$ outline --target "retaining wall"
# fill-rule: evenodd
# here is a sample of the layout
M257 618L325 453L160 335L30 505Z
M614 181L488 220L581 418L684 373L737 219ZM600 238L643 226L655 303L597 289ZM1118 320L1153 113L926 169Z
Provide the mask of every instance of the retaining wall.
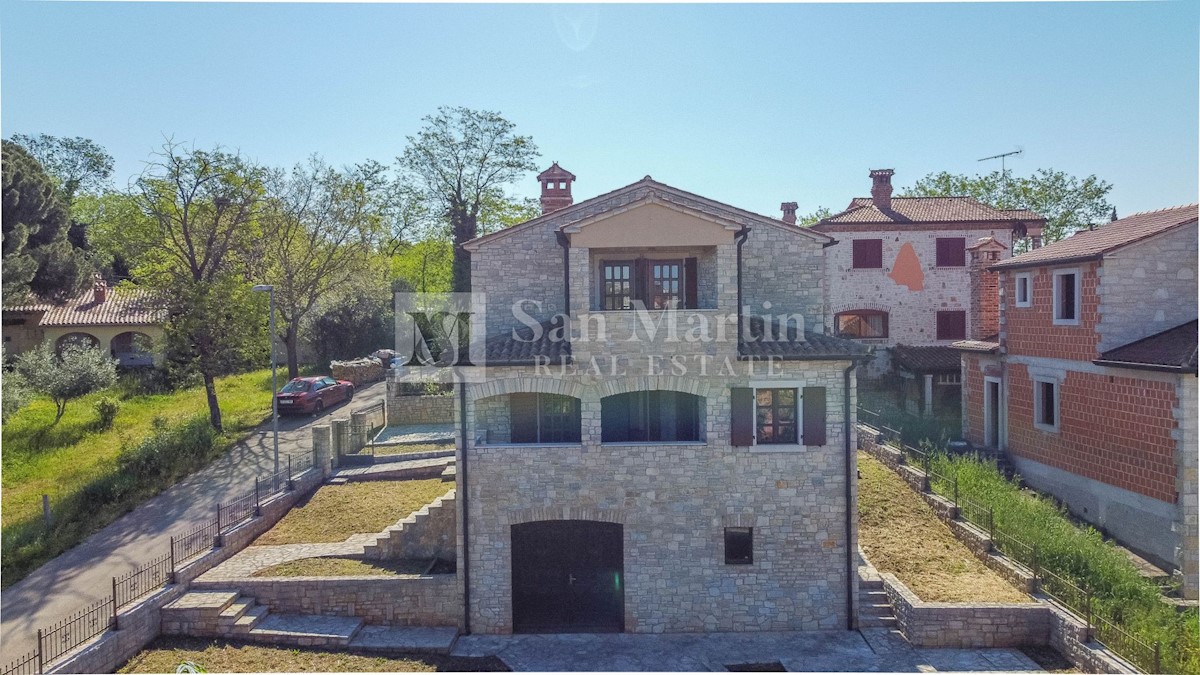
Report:
M387 426L423 424L451 424L454 420L455 397L449 394L443 395L401 395L397 394L399 382L389 380L387 396Z
M1038 646L1049 644L1052 612L1048 605L1036 603L934 603L922 601L891 573L881 573L880 576L901 630L911 644L920 647L967 648L988 648Z

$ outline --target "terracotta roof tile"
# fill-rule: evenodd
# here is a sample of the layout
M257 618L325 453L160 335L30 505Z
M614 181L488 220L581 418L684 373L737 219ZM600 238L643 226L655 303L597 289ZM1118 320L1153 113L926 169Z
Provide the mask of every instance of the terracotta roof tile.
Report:
M953 343L951 347L957 350L964 351L991 353L998 351L999 347L998 338L990 338L982 340L965 340Z
M571 362L571 348L569 339L555 340L551 334L556 325L550 322L541 323L541 334L535 341L532 328L524 328L517 331L519 339L514 339L511 330L488 338L485 344L486 365L533 365L536 359L549 359L549 363L557 364Z
M821 220L814 227L818 229L825 224L864 223L898 224L909 223L944 222L1014 221L1045 220L1042 216L1027 210L1000 210L986 205L970 197L892 197L891 208L885 211L876 206L870 197L854 198L846 210Z
M1113 349L1103 353L1093 362L1099 365L1173 371L1197 373L1198 322L1194 320L1181 325Z
M156 324L162 320L163 310L155 305L149 292L142 289L123 287L108 288L106 301L96 302L93 291L89 290L61 305L51 305L39 324L44 327L131 326Z
M954 371L959 371L961 366L961 356L956 348L948 346L918 346L896 345L893 349L891 354L893 362L899 366L915 373L930 373Z
M739 346L739 353L742 358L757 358L778 357L790 360L863 360L869 358L870 348L852 340L805 330L802 340L794 327L789 325L786 337L782 336L776 325L776 329L771 333L784 339L742 341ZM750 316L745 319L748 323L748 330L751 336L758 337L763 335L764 322L762 317Z
M1187 206L1175 207L1140 213L1102 225L1094 230L1085 230L1059 241L991 265L989 269L1019 268L1098 258L1117 249L1185 224L1196 227L1198 207L1195 203Z

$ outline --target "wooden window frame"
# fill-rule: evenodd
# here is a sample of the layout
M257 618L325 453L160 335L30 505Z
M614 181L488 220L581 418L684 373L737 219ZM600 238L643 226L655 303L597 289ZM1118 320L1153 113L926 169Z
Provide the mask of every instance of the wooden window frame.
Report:
M698 286L698 256L683 256L676 258L648 258L644 257L604 259L599 260L599 311L627 311L635 309L639 300L647 310L686 309L699 309ZM659 281L655 277L656 267L675 266L679 273L666 278L674 287L666 293L659 293ZM625 279L610 279L608 269L628 269L627 293L610 293L612 283L626 281ZM667 306L655 306L665 298Z
M867 309L859 310L848 310L836 313L834 317L834 331L837 336L854 339L885 339L889 337L889 313L883 310ZM882 334L878 335L870 336L855 335L842 332L840 322L840 318L844 316L853 316L861 319L865 317L882 316Z
M801 445L801 396L799 387L785 386L775 387L756 387L754 393L754 436L756 445L775 446L796 446ZM771 413L772 440L763 440L763 427L760 412L764 405L760 401L760 394L770 392L771 401L767 406ZM785 411L789 406L791 410L792 418L790 423L791 431L790 437L780 441L778 433L781 427L790 425L785 421L779 422L779 411ZM785 403L777 402L778 392L791 392L793 399L791 406Z
M935 241L935 266L939 268L957 268L966 266L966 239L963 237L938 237ZM952 252L946 249L953 243L954 247ZM944 258L953 256L954 260L950 261L944 260Z

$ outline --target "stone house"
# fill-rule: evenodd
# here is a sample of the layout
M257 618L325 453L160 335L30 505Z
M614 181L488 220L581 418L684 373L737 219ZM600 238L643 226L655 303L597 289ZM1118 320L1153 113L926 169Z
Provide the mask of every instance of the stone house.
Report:
M155 359L154 342L162 337L162 312L154 307L147 292L131 287L109 287L103 279L97 279L92 288L58 305L35 298L26 304L3 308L3 340L6 357L14 357L47 340L58 347L69 341L78 341L107 351L124 367L152 366Z
M978 332L969 310L970 283L968 246L987 236L1004 246L1005 256L1011 255L1015 243L1028 236L1034 248L1039 246L1045 218L1026 210L998 210L969 197L892 197L892 169L871 170L871 196L854 198L846 209L814 224L811 229L836 237L838 242L827 251L828 271L827 296L833 318L833 333L876 347L876 359L867 372L873 376L894 372L913 375L912 371L890 363L897 345L909 346L903 366L915 363L941 364L957 361L957 354L948 346ZM933 375L936 387L959 387L952 374L929 370L915 373L920 379ZM944 397L933 393L915 405L916 410L932 412L933 402ZM930 388L919 382L911 385L918 391Z
M575 204L570 191L576 176L555 165L541 174L542 216L468 242L475 295L484 297L487 336L485 374L460 386L458 473L459 576L463 587L466 628L474 633L615 631L646 632L809 630L853 627L856 614L856 477L854 426L855 367L867 357L865 347L827 334L824 300L825 255L831 236L694 195L649 178Z
M1197 390L1197 205L1137 214L989 266L985 275L993 275L1000 328L996 337L958 342L962 358L964 437L976 444L1004 450L1028 484L1061 500L1070 511L1166 569L1181 570L1187 598L1197 597Z

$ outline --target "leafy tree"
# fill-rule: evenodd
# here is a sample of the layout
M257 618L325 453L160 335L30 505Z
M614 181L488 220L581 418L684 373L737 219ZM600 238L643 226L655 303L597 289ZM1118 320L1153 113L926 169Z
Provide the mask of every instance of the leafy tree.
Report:
M264 170L220 149L209 150L188 149L169 141L137 180L134 195L140 214L123 225L119 235L121 253L133 263L133 277L158 293L169 317L163 325L168 351L179 355L182 362L194 364L204 380L211 424L217 430L223 429L215 384L215 377L247 363L249 353L261 353L265 346L263 327L267 300L250 292L252 273L261 267L263 242L269 238L255 215L263 192Z
M913 187L902 192L903 196L970 196L987 205L1000 209L1029 209L1045 217L1047 222L1043 230L1045 244L1057 241L1091 225L1098 225L1109 221L1109 215L1114 207L1106 200L1112 185L1092 175L1081 178L1050 169L1041 169L1028 177L1012 176L1010 172L994 171L988 174L969 176L945 172L933 173L919 180Z
M404 283L405 287L415 292L442 293L451 292L453 247L448 239L432 237L412 243L404 242L391 258L391 277Z
M395 344L394 310L391 289L373 275L358 278L322 299L310 320L306 334L312 348L321 362L357 358L382 348L393 348Z
M298 348L301 324L320 298L347 283L363 270L373 241L382 229L386 181L382 177L382 166L372 163L347 172L336 171L315 155L305 165L298 165L289 172L273 171L266 183L267 191L259 217L271 234L265 241L266 280L274 285L277 311L280 319L278 333L285 346L289 377L299 375Z
M3 291L6 303L11 305L23 302L31 291L48 300L61 301L73 295L82 288L90 273L89 261L68 241L69 211L54 187L54 182L33 157L17 144L2 141L3 185Z
M536 168L537 149L530 137L514 134L515 125L495 112L473 110L463 107L441 107L436 115L424 117L426 125L416 136L408 136L408 144L398 161L401 168L411 174L430 200L439 204L449 223L454 248L453 271L453 291L470 291L470 257L461 244L479 235L479 219L487 201L501 199L503 187Z
M0 386L2 390L0 394L0 421L6 422L14 413L29 403L31 395L28 385L23 376L15 370L5 370L0 376ZM7 363L7 357L0 348L0 362Z
M803 227L810 227L823 219L830 217L835 214L829 208L821 206L811 213L797 217L797 225Z
M62 418L68 402L98 390L112 386L117 381L116 361L101 350L80 342L66 342L57 352L49 342L44 342L35 348L19 356L16 361L16 371L34 391L50 398L56 405L55 425Z
M57 186L65 202L70 206L81 191L92 193L105 191L113 171L114 160L103 147L89 139L81 137L66 138L43 134L34 135L14 134L11 140L27 150L57 182Z

